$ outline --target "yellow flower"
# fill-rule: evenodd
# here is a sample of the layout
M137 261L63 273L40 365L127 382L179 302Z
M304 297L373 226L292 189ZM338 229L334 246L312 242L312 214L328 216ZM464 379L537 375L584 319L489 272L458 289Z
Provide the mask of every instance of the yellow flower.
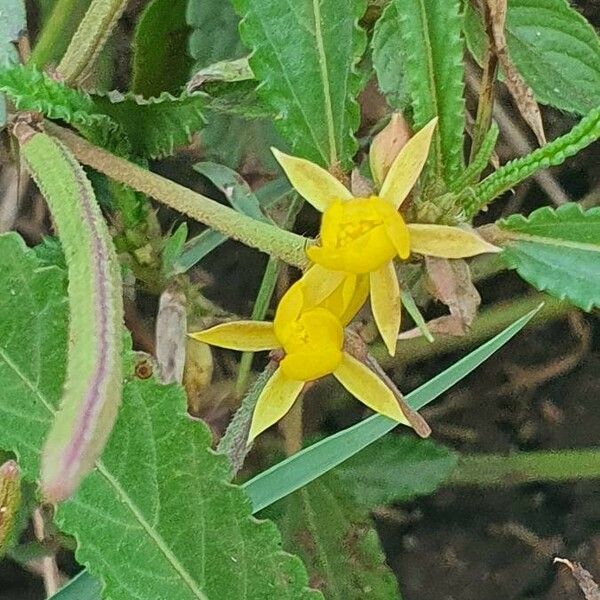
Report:
M392 390L371 370L344 350L344 327L364 302L369 291L364 277L344 277L333 287L320 286L317 281L322 281L324 269L317 266L312 268L288 290L278 305L273 322L239 321L221 324L207 330L190 334L195 340L225 348L243 351L282 350L284 355L277 369L264 388L257 401L249 433L249 442L284 416L298 397L306 383L333 374L346 389L371 409L399 422L409 425Z
M316 208L323 213L319 244L307 248L307 255L315 263L325 268L320 285L327 286L327 278L339 281L339 272L360 276L368 274L372 310L375 321L390 354L394 356L401 318L401 293L393 262L396 256L404 260L412 253L452 259L470 257L487 252L495 252L500 250L483 240L473 231L465 228L434 224L406 223L398 210L416 182L425 163L437 119L434 119L408 141L393 161L377 195L366 198L355 198L348 189L328 172L310 161L287 155L275 149L271 149L295 189Z

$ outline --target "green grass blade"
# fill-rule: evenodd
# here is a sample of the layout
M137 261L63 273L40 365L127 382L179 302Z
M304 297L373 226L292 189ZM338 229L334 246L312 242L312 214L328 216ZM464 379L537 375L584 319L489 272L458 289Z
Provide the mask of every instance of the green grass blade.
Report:
M243 485L253 505L253 512L255 513L302 487L346 460L397 426L397 422L380 415L375 415L359 423L327 438L303 450L254 477ZM429 403L467 375L499 349L524 327L539 309L539 307L525 315L489 341L408 395L405 400L415 409L419 409Z
M100 600L102 585L86 571L83 571L71 580L60 590L56 594L52 596L50 600Z

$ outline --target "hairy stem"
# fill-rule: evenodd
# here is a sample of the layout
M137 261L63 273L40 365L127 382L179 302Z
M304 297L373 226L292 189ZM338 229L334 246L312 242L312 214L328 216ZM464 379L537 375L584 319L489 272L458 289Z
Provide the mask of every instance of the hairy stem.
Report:
M595 141L600 137L600 106L589 112L571 131L527 155L518 159L511 161L489 176L473 189L471 194L467 197L464 205L466 216L470 218L485 207L492 200L542 169L561 164L568 158L574 155Z
M305 268L308 263L304 250L310 240L265 222L256 220L218 203L211 199L97 147L68 130L49 122L45 122L46 130L63 142L79 161L132 188L147 195L180 212L219 231L229 237L235 239L300 268Z
M89 72L126 6L128 0L93 0L58 66L57 70L68 84L79 83Z
M577 450L562 450L540 451L517 453L510 455L478 455L462 456L456 469L451 475L449 483L459 485L492 486L503 486L514 485L531 482L550 482L573 481L583 479L600 478L600 448L592 448Z
M41 69L58 60L64 53L68 46L68 42L74 34L90 3L90 0L57 0L48 19L41 32L28 62Z

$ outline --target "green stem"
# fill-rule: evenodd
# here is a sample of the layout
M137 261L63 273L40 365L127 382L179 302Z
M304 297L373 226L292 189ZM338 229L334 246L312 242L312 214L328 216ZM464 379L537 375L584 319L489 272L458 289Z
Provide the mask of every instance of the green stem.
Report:
M230 238L235 239L300 268L305 268L308 262L305 253L305 248L310 240L265 222L259 221L238 212L211 199L97 147L68 130L47 121L45 125L47 131L62 141L71 151L80 162L91 167L113 179L149 196L178 211L221 232Z
M477 345L493 336L513 322L520 316L534 309L543 301L544 305L530 322L539 323L555 319L577 309L568 303L559 301L543 294L533 294L505 303L500 303L480 311L468 334L462 337L444 336L436 336L434 345L421 338L405 340L398 344L396 355L393 359L389 357L382 343L377 341L371 348L371 352L383 366L404 365L424 360L447 353L467 349Z
M90 0L57 0L48 19L41 32L29 60L29 64L32 64L41 69L58 60L66 50L68 42L74 34L90 3Z
M474 455L461 457L458 466L452 474L449 483L457 485L496 486L505 486L533 482L556 482L600 478L600 447L580 450L557 450L516 453L511 455Z
M600 137L600 106L589 112L571 131L523 157L509 162L485 179L469 192L472 192L465 197L465 214L469 218L475 215L494 199L542 169L562 164L566 159L574 155L595 141Z
M126 6L128 0L93 0L57 68L67 84L73 84L79 82L86 76L104 45Z
M274 361L270 361L263 372L259 375L251 388L243 399L240 408L237 410L219 443L217 447L217 452L227 455L231 463L234 476L242 468L245 458L251 447L247 443L253 413L259 397L268 381L278 368L278 364Z

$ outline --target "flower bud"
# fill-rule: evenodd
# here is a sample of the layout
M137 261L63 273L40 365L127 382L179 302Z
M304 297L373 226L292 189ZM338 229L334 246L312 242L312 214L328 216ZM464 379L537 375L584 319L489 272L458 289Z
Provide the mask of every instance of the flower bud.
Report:
M369 157L371 171L375 184L379 189L382 185L385 177L394 160L400 151L411 137L411 132L408 124L401 113L394 113L391 118L389 123L372 140Z

